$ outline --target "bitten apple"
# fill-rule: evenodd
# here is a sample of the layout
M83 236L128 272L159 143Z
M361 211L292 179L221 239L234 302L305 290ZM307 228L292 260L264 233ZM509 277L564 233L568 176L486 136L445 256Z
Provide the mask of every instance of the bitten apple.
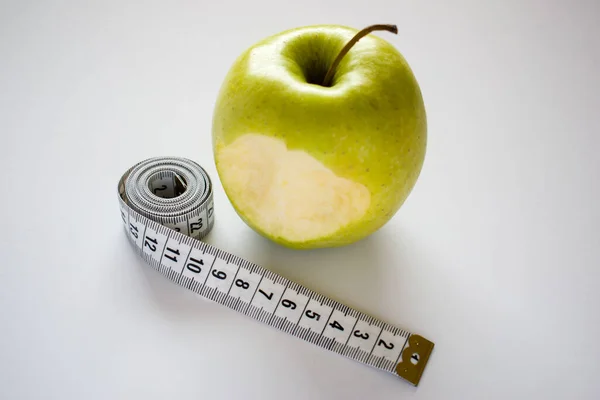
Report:
M427 135L426 113L420 87L408 63L391 43L370 32L380 29L395 32L394 25L375 25L361 31L338 25L321 25L292 29L264 39L242 53L229 71L218 95L213 116L213 150L219 178L228 198L243 221L261 235L290 248L312 248L340 246L352 243L373 233L389 221L405 201L416 183L425 158Z

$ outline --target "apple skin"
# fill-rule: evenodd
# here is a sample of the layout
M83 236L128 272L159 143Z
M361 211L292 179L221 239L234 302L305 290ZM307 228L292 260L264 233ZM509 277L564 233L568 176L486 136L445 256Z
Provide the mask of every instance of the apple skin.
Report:
M228 71L216 100L213 116L212 142L216 167L227 197L242 220L256 232L278 244L295 249L307 249L344 246L365 238L379 229L391 219L409 196L420 174L426 153L427 131L426 113L420 87L408 63L391 43L373 34L366 35L352 47L339 64L330 88L318 84L342 48L359 30L337 25L319 25L291 29L264 39L243 52ZM287 238L270 231L244 213L244 198L235 194L227 181L223 179L222 150L239 137L249 133L258 133L283 140L290 150L298 149L306 152L326 166L336 175L364 185L371 194L369 207L362 217L328 235L299 241Z

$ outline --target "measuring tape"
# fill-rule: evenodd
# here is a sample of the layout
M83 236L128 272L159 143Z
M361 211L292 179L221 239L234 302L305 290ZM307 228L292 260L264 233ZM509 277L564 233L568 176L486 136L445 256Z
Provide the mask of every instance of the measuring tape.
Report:
M201 241L210 231L214 224L213 192L210 177L200 165L188 159L175 157L156 157L138 163L125 172L119 182L118 191L121 216L128 238L145 261L172 281L206 298L303 340L367 365L398 376L417 386L435 344L423 337L395 327L319 294L255 264Z

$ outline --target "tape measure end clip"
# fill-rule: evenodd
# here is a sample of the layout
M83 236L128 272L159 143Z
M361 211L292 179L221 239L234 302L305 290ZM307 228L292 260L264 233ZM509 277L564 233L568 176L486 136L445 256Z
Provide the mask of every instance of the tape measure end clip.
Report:
M396 365L396 373L401 377L416 386L418 385L435 344L419 335L410 335L407 346L402 353L401 361Z

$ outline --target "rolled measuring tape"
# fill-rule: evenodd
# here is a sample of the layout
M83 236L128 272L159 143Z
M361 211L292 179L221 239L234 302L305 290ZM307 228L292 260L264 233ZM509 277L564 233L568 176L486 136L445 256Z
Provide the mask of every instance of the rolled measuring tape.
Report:
M417 386L435 344L423 337L398 328L342 304L306 288L262 267L201 241L212 229L214 222L213 191L210 177L200 165L188 159L175 157L156 157L137 163L123 174L118 185L118 197L122 221L127 235L134 248L146 262L173 282L202 296L281 331L330 351L375 368L396 375Z

